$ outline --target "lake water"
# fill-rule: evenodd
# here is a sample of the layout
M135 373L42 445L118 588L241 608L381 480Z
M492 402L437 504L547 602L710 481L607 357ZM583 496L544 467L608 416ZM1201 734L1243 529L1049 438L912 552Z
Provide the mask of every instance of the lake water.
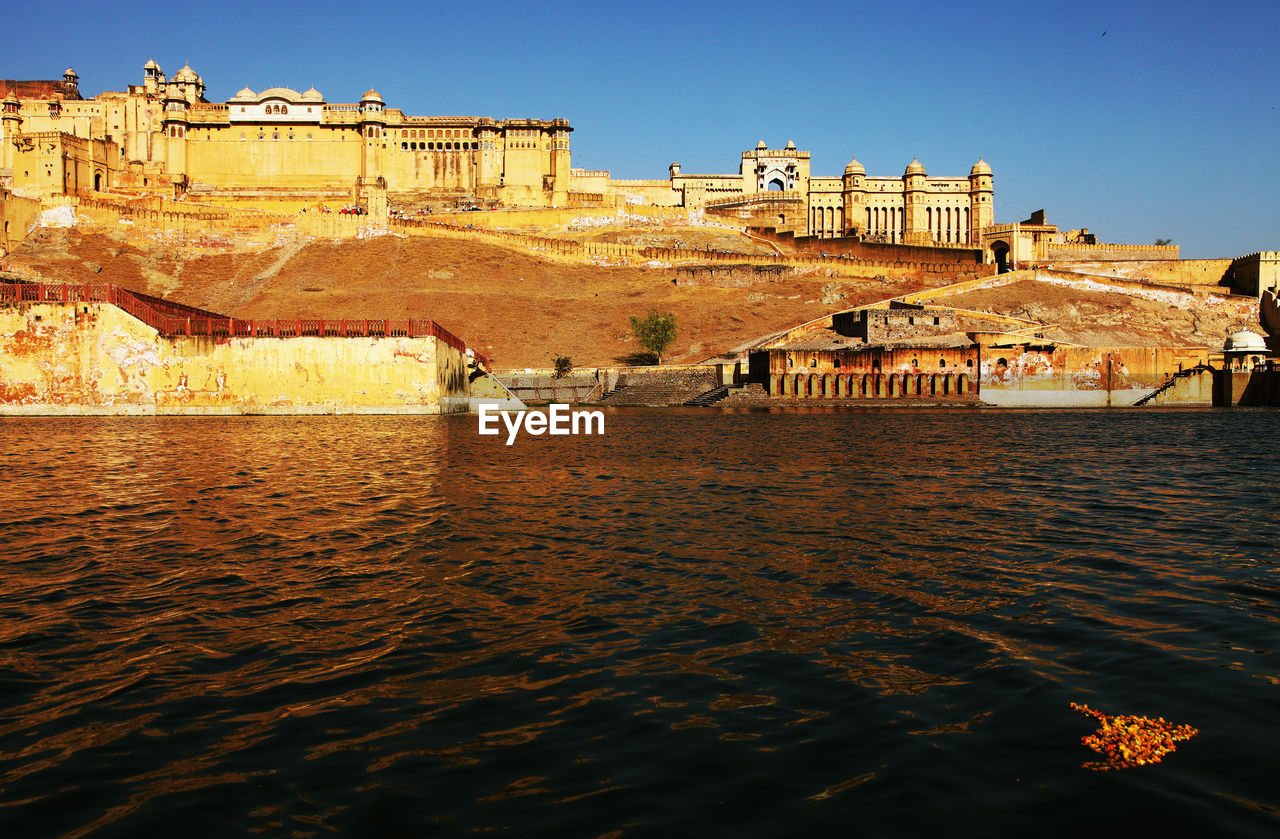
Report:
M478 437L475 417L0 419L0 836L472 835L597 836L1275 836L1280 827L1276 723L1280 700L1280 412L1238 410L1050 412L920 409L725 413L673 410L608 412L604 437ZM1079 742L1095 725L1067 707L1074 700L1108 712L1157 715L1201 730L1158 765L1104 773L1081 768L1096 756Z

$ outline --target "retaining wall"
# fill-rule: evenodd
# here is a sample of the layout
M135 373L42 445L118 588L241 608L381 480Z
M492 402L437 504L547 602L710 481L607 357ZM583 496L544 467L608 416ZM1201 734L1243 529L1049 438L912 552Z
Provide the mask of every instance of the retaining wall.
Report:
M0 414L329 414L333 413L424 414L459 412L469 409L468 357L437 338L247 338L167 337L116 307L104 304L10 303L0 305Z

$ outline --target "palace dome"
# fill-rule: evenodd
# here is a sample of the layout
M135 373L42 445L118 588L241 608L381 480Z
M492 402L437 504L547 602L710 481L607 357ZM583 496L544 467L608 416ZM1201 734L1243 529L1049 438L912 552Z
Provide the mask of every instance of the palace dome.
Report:
M979 161L971 168L970 176L985 175L991 175L992 171L989 165L980 157Z
M767 149L767 145L764 140L760 140L755 148L758 150L763 150Z
M174 75L173 81L178 82L198 82L200 77L191 69L188 63Z
M383 100L379 93L374 89L370 89L361 97L361 102L374 101L381 103L383 102Z
M1264 353L1268 352L1265 340L1259 335L1247 329L1242 329L1230 334L1223 347L1223 352L1249 352Z
M905 176L918 175L925 175L926 171L923 165L915 157L906 168L904 174Z
M149 59L144 66L143 70L155 70L159 73L160 67L153 59Z
M308 101L323 102L323 95L313 87L311 87L301 95L301 100Z
M256 96L261 100L268 98L277 98L284 99L288 101L295 101L301 99L301 94L295 90L283 87L274 87L263 91Z
M854 158L850 162L845 168L844 173L846 175L856 174L865 175L866 172L865 167Z
M258 96L254 91L246 87L237 92L233 98L236 99L254 99Z
M795 150L796 146L792 140L788 140L785 146L785 150Z

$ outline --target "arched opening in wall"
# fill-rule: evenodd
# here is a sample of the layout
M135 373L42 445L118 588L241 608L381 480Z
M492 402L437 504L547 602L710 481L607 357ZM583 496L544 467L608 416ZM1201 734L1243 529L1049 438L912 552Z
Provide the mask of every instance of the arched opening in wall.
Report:
M779 178L772 179L774 180L769 181L767 187L768 191L781 191L785 190L785 184L783 180Z
M1005 273L1010 270L1009 259L1009 245L1002 241L998 241L991 244L991 252L999 273Z
M94 187L93 187L95 191L101 191L102 187L102 172L97 172L94 176Z

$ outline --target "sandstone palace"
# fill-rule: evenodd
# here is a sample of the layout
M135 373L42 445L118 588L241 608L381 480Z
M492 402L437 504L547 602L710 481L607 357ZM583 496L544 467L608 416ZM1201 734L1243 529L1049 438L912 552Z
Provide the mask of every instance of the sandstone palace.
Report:
M920 161L912 160L901 176L870 176L856 159L837 177L812 176L809 153L789 142L781 150L760 145L742 153L738 173L692 175L673 162L666 179L614 180L608 171L571 169L570 124L566 119L411 116L387 105L375 89L355 103L331 103L315 88L300 93L289 88L243 89L224 103L207 102L204 80L187 65L169 79L153 60L144 65L142 83L87 99L80 95L78 74L68 68L61 81L0 81L3 104L2 185L31 196L104 191L147 194L224 204L305 205L309 202L350 201L380 212L388 205L443 204L495 207L575 207L638 204L716 209L816 237L855 237L874 242L952 246L978 245L981 231L993 224L993 188L991 167L979 159L966 177L929 177Z

